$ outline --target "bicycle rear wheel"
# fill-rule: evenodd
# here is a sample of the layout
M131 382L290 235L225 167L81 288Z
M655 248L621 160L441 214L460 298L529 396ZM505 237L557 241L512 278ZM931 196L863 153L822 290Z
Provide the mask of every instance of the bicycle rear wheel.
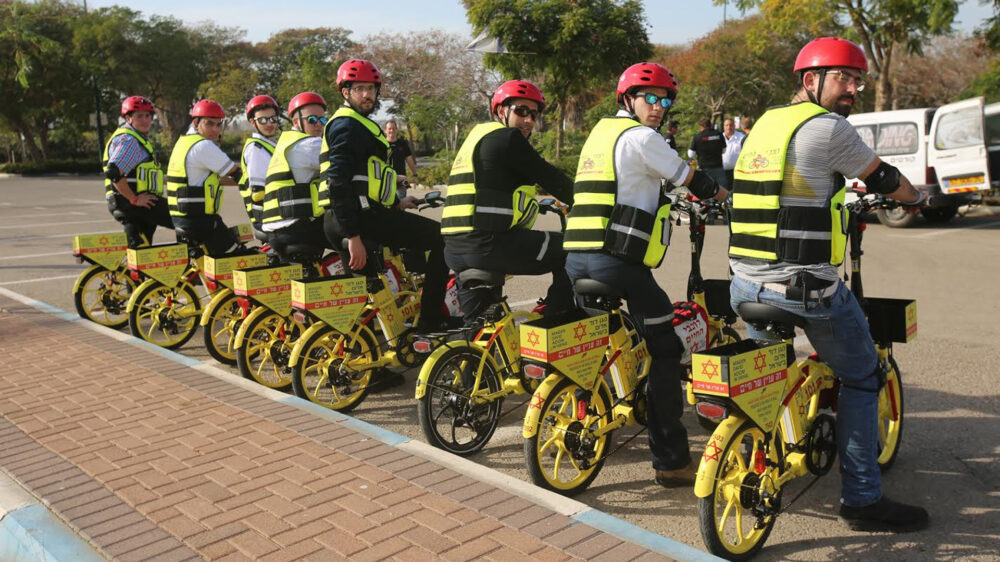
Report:
M489 360L483 362L480 387L475 397L471 394L483 351L479 348L457 347L445 353L437 360L427 381L427 393L418 401L418 421L429 444L457 455L468 456L482 449L492 436L499 424L503 398L485 401L477 396L499 392L501 385L500 377Z
M294 341L291 332L297 328L287 318L269 310L267 313L252 319L247 319L248 324L241 344L236 351L237 366L242 376L270 388L283 391L290 389L292 384L292 373L288 361Z
M377 361L379 352L374 335L367 327L362 327L356 336L345 335L331 328L324 329L314 333L303 343L304 347L298 361L292 368L293 376L292 381L295 394L323 407L342 412L349 412L361 404L369 391L375 370L369 366Z
M197 329L201 311L201 302L194 288L187 281L179 286L169 287L157 282L148 285L134 296L135 304L128 315L130 331L135 337L167 349L175 349L184 345L194 334Z
M119 329L128 324L127 303L137 284L125 270L110 270L98 265L92 265L81 274L76 290L73 295L75 307L80 317L113 329Z
M895 461L899 451L903 432L904 408L904 397L901 377L898 366L894 359L890 356L886 384L880 391L878 399L878 421L879 451L878 464L883 472L889 470Z
M228 365L235 366L237 362L234 342L239 326L243 319L242 310L239 305L237 296L230 292L226 298L219 302L214 301L206 312L209 316L209 320L203 331L203 338L206 348L211 356L218 361Z

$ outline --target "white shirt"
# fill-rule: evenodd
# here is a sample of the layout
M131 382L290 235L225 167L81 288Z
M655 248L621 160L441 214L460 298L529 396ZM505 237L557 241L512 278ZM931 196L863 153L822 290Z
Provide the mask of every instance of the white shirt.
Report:
M292 145L286 152L286 158L296 183L308 183L319 176L320 170L319 156L321 151L322 137L310 137L301 140ZM262 225L262 229L266 232L270 232L287 227L302 219L298 218L284 219L268 223Z
M620 136L615 149L615 168L618 184L616 202L639 208L654 215L658 207L662 179L677 186L681 185L691 170L688 165L656 130L646 125L629 129ZM628 112L619 110L617 117L630 117Z
M271 154L254 143L250 143L244 148L243 159L246 163L250 186L262 188L266 183L267 168L271 158ZM258 133L253 133L252 138L261 140L275 147L275 142Z
M188 153L185 164L185 169L189 186L203 186L210 174L214 172L221 177L237 166L221 149L215 142L205 140L195 144ZM189 130L189 134L197 133L193 128Z
M723 137L726 141L726 148L723 154L723 168L726 170L734 170L746 136L745 134L739 131L734 131L733 135L727 138L723 132Z

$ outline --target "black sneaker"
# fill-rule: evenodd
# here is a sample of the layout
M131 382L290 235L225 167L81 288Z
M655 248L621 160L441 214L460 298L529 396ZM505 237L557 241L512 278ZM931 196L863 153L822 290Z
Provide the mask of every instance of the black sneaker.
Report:
M925 508L898 503L884 496L880 500L870 505L862 507L852 507L841 504L839 511L839 518L850 530L870 532L911 532L926 528L929 523L929 515Z

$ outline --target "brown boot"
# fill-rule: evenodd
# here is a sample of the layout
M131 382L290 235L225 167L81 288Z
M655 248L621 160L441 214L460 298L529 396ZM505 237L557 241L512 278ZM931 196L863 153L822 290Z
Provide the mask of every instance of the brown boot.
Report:
M666 488L670 488L683 487L693 485L696 477L698 466L696 462L692 461L689 465L677 469L669 470L655 470L655 482L660 485Z

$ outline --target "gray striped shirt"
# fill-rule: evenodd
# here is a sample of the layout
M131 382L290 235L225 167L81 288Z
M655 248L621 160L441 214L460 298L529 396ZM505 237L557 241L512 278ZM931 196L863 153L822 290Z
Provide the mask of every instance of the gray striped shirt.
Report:
M781 205L822 207L828 197L844 186L835 182L837 172L848 179L858 177L869 167L877 156L861 139L847 120L836 114L828 113L809 120L794 134L788 149L781 198ZM820 278L832 281L838 278L837 268L829 264L799 265L782 262L770 264L731 259L731 268L736 275L757 282L784 282L790 280L797 272L807 271Z

